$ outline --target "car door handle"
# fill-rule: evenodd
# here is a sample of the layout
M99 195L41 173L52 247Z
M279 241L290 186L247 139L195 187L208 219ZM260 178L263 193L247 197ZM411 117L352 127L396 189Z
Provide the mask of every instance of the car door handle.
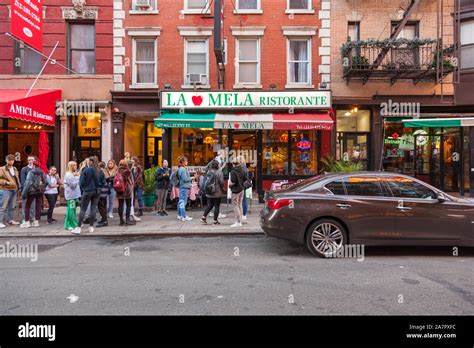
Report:
M406 211L410 211L413 209L410 207L399 206L398 208L397 206L397 209L404 212Z
M351 205L349 204L336 204L337 207L341 209L346 209L351 208Z

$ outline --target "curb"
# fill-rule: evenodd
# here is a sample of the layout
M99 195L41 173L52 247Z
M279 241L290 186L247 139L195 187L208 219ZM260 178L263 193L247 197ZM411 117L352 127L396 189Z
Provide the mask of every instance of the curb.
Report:
M209 232L205 233L201 232L184 232L180 231L180 232L147 233L134 233L110 234L86 233L79 235L67 234L47 235L37 234L33 235L19 234L13 234L9 236L4 235L0 235L0 239L13 238L119 238L142 237L166 238L181 237L201 237L240 236L265 236L264 232L260 231L231 232Z

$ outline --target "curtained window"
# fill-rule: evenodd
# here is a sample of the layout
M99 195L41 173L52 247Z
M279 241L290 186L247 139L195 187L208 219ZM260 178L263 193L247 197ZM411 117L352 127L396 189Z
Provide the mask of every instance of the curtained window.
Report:
M310 84L310 41L307 39L290 39L288 46L289 46L288 53L288 79L290 84Z
M259 70L260 68L260 64L259 39L238 39L238 79L237 83L246 84L260 84L260 74Z
M288 9L293 10L309 10L310 8L310 1L308 0L288 0Z
M69 44L69 68L80 74L95 74L95 63L96 59L95 46L95 24L84 24L70 23Z
M260 1L258 0L238 0L238 2L237 6L238 10L256 10L260 9Z
M134 69L133 84L157 84L156 71L156 39L135 39L134 65Z

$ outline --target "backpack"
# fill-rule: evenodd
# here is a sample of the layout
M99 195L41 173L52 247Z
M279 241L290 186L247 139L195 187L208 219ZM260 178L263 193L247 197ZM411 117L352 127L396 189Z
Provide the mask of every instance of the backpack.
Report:
M216 193L217 191L217 187L218 183L217 182L217 178L214 171L209 171L206 175L204 181L203 188L204 186L204 191L206 195L212 195Z
M32 173L33 177L33 182L30 188L29 192L32 193L43 193L45 190L46 185L43 178L43 175L39 174L40 175L36 175Z
M115 176L113 183L113 187L116 192L121 193L125 192L126 186L123 176L118 170Z
M179 187L179 179L178 170L173 172L172 173L169 181L171 186L174 187Z

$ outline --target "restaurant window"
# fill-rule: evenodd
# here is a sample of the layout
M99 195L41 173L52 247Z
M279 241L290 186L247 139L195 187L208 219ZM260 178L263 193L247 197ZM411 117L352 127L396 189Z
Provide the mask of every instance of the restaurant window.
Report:
M238 84L260 84L260 56L259 39L237 39L237 45L238 49L237 49L236 82Z
M173 157L171 162L174 166L177 165L177 158L180 156L185 156L188 160L188 166L205 166L215 157L217 152L222 146L219 142L219 130L213 129L195 128L197 129L186 128L182 129L172 129L172 153Z
M195 84L200 85L208 85L209 67L208 58L209 60L208 43L208 39L187 39L185 42L185 85L190 86Z
M318 143L315 131L283 131L267 130L263 132L263 175L284 176L309 176L318 174L318 155L317 151Z
M359 196L380 197L384 196L381 185L377 177L362 177L352 176L354 177L344 178L344 184L348 195L353 196Z
M309 85L311 82L311 39L288 39L287 68L288 79L288 83L292 85Z
M141 86L146 87L157 87L157 65L156 42L156 38L133 38L133 73L132 82L135 87Z
M311 8L311 1L309 0L287 0L287 9L290 10L310 10Z
M339 110L336 112L337 118L337 132L336 155L336 159L346 161L358 162L362 164L364 169L368 169L369 140L370 130L370 110L359 110L356 106L355 108L344 110Z
M383 157L382 164L385 171L402 173L412 175L414 175L414 153L415 149L413 129L404 127L403 123L399 122L393 122L385 121L384 126L384 138ZM419 146L426 146L427 142L421 142ZM423 130L420 131L416 134L422 134Z
M37 74L41 71L42 65L42 56L38 53L32 49L22 43L15 41L14 52L14 68L15 74Z
M69 28L69 40L68 44L69 50L68 58L69 62L69 68L75 72L81 74L95 74L95 68L96 59L95 54L95 24L86 24L70 23Z
M237 9L240 10L259 10L260 8L260 4L261 0L237 0Z
M461 41L461 69L469 69L474 68L474 20L468 20L470 21L465 21L461 23L461 33L460 37Z

